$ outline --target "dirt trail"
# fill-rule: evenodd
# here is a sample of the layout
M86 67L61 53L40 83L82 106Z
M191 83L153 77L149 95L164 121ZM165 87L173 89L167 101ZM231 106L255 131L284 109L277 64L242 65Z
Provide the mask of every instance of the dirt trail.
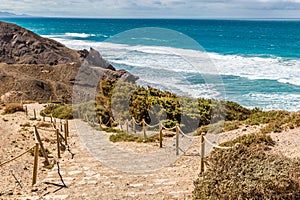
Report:
M60 168L61 179L58 173L58 168L56 164L52 170L47 170L40 168L40 172L37 185L33 187L28 187L18 190L12 194L4 193L0 199L102 199L192 199L193 181L197 178L199 171L199 141L195 140L187 152L176 161L155 171L146 172L141 170L139 173L129 172L125 172L108 167L109 163L100 161L104 158L96 155L100 155L109 154L109 150L99 149L99 139L108 135L98 132L85 125L87 124L73 120L69 123L70 129L70 135L69 142L71 152L76 155L72 158L71 154L67 151L63 153L62 158L58 160ZM300 143L300 129L295 129L287 132L270 134L276 143L273 152L282 154L292 157L300 157L300 145L296 145ZM17 113L17 114L6 116L2 116L2 118L9 118L10 124L1 120L0 124L2 129L20 129L20 123L24 123L28 121L24 114ZM241 127L240 129L228 132L222 135L218 138L218 142L222 142L240 135L257 131L261 127ZM123 143L115 146L124 150L129 149L134 152L134 148L141 152L158 148L158 144L149 144ZM38 110L42 109L42 105L38 104L32 104L28 106L30 114L34 108ZM29 155L23 159L27 162L28 171L32 170L31 165L32 157ZM110 158L115 162L122 159L127 155L114 155ZM127 165L134 161L129 159L118 162L120 166ZM3 180L2 186L8 185L8 181L12 181L12 178ZM1 132L1 138L4 143L7 136ZM77 132L79 126L84 127L84 131ZM53 148L51 153L56 154L55 147L55 143ZM86 144L95 143L95 148ZM11 119L19 117L17 122ZM160 161L153 158L152 162ZM30 183L30 173L27 182ZM67 187L62 187L64 182ZM138 164L139 168L143 161ZM16 151L10 153L15 155ZM23 180L23 185L27 181ZM143 162L146 166L147 161ZM91 137L93 133L95 137ZM18 162L15 164L22 164Z

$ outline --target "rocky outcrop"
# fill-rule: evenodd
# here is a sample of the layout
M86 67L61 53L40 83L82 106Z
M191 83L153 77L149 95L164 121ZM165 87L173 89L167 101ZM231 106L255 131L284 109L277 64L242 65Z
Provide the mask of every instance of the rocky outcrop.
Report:
M17 100L26 98L29 100L40 100L45 101L51 99L64 99L71 102L73 86L77 82L78 74L83 68L89 72L89 76L84 77L89 80L92 75L93 80L100 80L104 78L109 78L121 81L134 82L139 78L124 70L116 70L110 63L103 59L99 52L94 49L86 50L73 50L54 40L42 37L36 34L31 31L10 23L0 22L0 83L1 81L0 95L3 101Z
M84 58L83 64L89 66L101 66L101 68L108 69L115 71L116 69L107 61L101 56L99 52L92 48L90 48L90 51L87 51L86 49L79 51L80 54L82 58Z
M10 23L0 22L0 61L5 63L12 64L47 64L52 65L74 63L80 63L80 57L77 52L66 47L60 43L50 39L42 37L28 30L18 26Z

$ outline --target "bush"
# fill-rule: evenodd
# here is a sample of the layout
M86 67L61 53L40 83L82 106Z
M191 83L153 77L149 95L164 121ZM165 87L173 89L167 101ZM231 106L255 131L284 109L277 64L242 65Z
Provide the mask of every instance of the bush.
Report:
M70 106L64 105L60 105L50 104L43 110L40 113L41 116L48 116L48 117L52 115L53 117L61 119L73 119L72 107Z
M258 133L254 133L252 134L248 134L240 136L231 141L225 142L220 145L223 146L233 146L238 143L243 144L243 145L248 147L251 145L257 144L261 145L272 146L274 145L274 142L270 136L265 134Z
M5 106L3 114L11 114L19 111L24 112L24 109L22 105L18 103L10 103Z
M118 132L118 133L111 135L110 136L110 141L115 142L145 142L143 143L151 142L155 142L159 140L158 135L154 135L146 138L133 135L129 133L123 132Z
M267 145L273 142L268 137L262 134L255 134L241 137L227 144L228 145L238 141L242 143L238 148L226 150L214 150L207 159L208 167L204 173L200 174L198 179L194 182L195 188L193 192L193 198L196 199L295 199L295 200L300 198L300 171L299 167L300 161L296 160L288 159L284 157L269 154Z

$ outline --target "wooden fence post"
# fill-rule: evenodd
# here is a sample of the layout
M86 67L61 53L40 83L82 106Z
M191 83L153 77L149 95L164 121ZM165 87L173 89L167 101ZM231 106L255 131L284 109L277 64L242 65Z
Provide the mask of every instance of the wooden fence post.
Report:
M53 117L51 113L50 120L51 125L53 122Z
M132 118L132 122L133 132L136 133L135 121L133 117Z
M62 133L63 129L63 124L61 118L60 120L60 130Z
M204 135L205 134L201 133L200 138L200 173L203 173L204 171L204 158L205 148Z
M33 113L34 111L34 117L32 118L36 119L36 110L34 108Z
M101 130L102 128L102 116L99 116L99 124Z
M145 139L147 137L146 132L146 123L144 119L142 119L142 124L144 137Z
M67 137L69 137L69 123L67 119L66 122L66 128L67 132L65 133L67 133Z
M25 106L25 113L27 117L28 115L28 109L26 104Z
M119 120L119 126L122 131L123 131L123 127L121 123L121 120Z
M162 125L160 121L159 126L159 136L160 148L162 148Z
M65 136L64 134L65 140L65 144L67 147L67 139L68 135L67 130L67 125L65 122L64 126L64 130Z
M38 163L39 149L39 143L36 142L34 152L34 161L33 172L32 185L36 184L37 180Z
M176 155L179 155L179 125L177 122L176 127Z
M92 115L92 121L91 119L92 125L93 128L95 125L94 117Z
M114 118L110 117L110 126L112 129L113 125L113 119Z
M57 143L57 148L58 158L61 158L60 151L60 140L59 133L59 129L56 129Z
M46 152L41 139L37 129L36 125L34 125L34 131L35 137L39 144L40 145L42 154L45 159L45 163L46 165L50 165L50 163Z

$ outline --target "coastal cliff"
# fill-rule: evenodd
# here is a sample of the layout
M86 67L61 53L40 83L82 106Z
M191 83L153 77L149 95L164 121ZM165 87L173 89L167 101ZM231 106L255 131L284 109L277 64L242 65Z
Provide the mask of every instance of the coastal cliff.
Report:
M7 102L23 100L30 100L47 101L50 99L63 100L67 102L71 102L72 91L79 69L83 66L90 69L90 73L96 74L99 80L107 78L128 82L134 82L139 78L124 70L116 70L110 63L103 59L99 52L91 48L89 51L85 49L81 50L73 50L54 40L42 37L29 30L23 28L14 24L4 22L0 22L0 79L1 83L0 94L2 102Z

